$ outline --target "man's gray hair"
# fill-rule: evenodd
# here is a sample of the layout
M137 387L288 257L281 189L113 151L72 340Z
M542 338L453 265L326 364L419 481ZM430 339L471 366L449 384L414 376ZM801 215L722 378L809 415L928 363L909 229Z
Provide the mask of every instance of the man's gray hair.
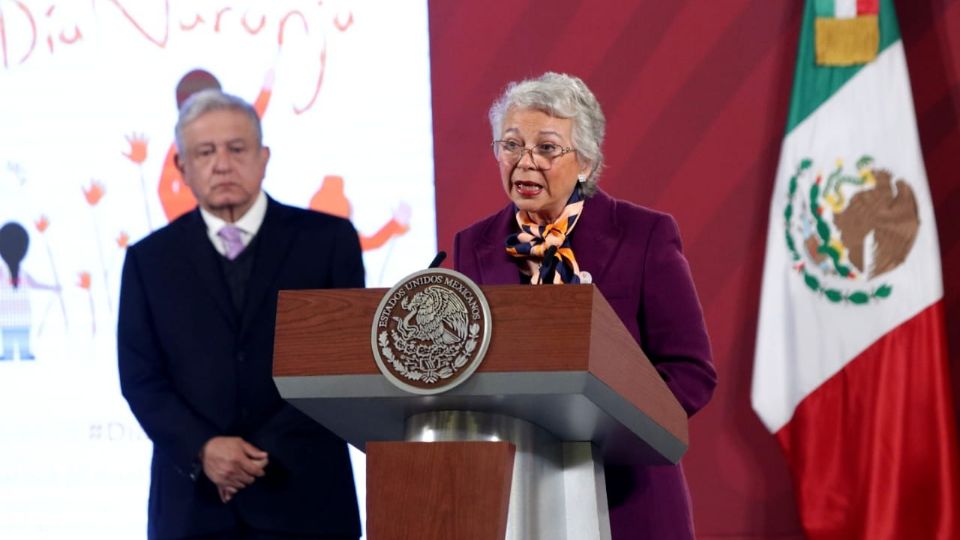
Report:
M215 88L210 88L195 93L185 100L180 109L177 123L175 127L175 139L178 153L182 155L185 151L183 137L185 127L206 113L218 110L234 110L246 114L250 119L255 129L256 140L258 147L262 145L262 129L259 116L254 108L246 101L236 96L225 93Z
M500 97L494 102L489 111L489 117L494 139L499 139L502 134L504 118L509 111L527 109L540 111L557 118L568 118L572 120L572 137L578 161L591 164L592 168L583 186L584 194L591 195L596 191L598 178L603 165L602 145L605 132L605 118L600 106L594 95L580 78L571 75L548 72L536 78L510 83Z

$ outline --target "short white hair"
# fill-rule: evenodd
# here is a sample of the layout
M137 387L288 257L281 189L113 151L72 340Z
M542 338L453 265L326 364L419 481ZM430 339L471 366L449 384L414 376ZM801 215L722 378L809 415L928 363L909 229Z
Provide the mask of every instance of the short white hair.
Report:
M175 127L175 140L178 153L183 154L185 150L183 139L183 132L186 126L204 114L217 110L234 110L246 114L250 119L255 129L255 136L258 147L262 145L262 130L260 118L253 106L241 98L233 95L227 94L216 88L209 88L195 93L185 100L180 109L177 123Z
M573 144L577 151L577 159L583 163L591 163L591 169L583 187L585 195L591 195L596 191L598 179L604 161L602 147L605 131L605 117L595 96L580 78L565 74L547 72L539 77L510 83L500 97L494 102L489 111L489 117L494 139L498 139L502 133L504 118L508 111L528 109L540 111L554 117L571 119Z

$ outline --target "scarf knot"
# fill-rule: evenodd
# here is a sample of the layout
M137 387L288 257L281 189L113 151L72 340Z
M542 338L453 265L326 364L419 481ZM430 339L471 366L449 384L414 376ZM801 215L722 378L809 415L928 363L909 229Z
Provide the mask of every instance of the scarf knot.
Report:
M553 223L538 224L530 220L526 212L518 210L516 216L520 230L506 238L506 252L512 256L525 261L525 265L520 269L524 274L529 275L531 284L542 284L581 283L580 271L570 244L570 236L582 212L584 201L579 182L560 215Z

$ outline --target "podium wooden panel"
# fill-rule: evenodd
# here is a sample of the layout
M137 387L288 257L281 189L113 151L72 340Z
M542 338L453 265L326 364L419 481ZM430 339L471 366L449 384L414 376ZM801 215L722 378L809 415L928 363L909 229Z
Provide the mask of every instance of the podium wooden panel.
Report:
M491 310L491 338L484 362L468 380L449 391L428 396L412 394L393 386L379 371L373 356L371 334L374 314L387 289L360 289L281 291L278 302L273 373L279 391L286 400L356 447L368 450L368 528L371 540L390 538L482 538L473 534L448 536L447 519L461 519L450 512L471 499L470 489L484 484L452 482L451 475L474 474L466 466L450 468L455 463L472 464L479 458L458 459L455 453L480 446L437 447L425 450L421 443L382 444L376 441L404 441L407 420L414 415L439 411L466 411L515 418L541 428L560 441L589 441L599 450L604 462L627 465L676 463L688 447L687 415L595 285L535 286L481 286ZM502 504L502 482L495 481L482 489L486 509ZM506 462L500 457L483 457L485 480L497 480ZM437 511L432 514L399 514L414 498ZM412 536L393 536L387 531L407 518L402 530L420 531ZM498 516L506 521L505 507ZM496 532L491 538L504 538Z
M485 360L471 379L451 391L433 396L415 396L392 386L380 373L373 358L370 337L373 315L387 289L358 289L281 291L278 300L273 375L282 397L362 450L367 440L403 440L405 419L416 413L440 410L466 410L499 413L527 420L568 441L592 441L603 451L605 460L625 463L676 463L688 447L687 415L597 288L592 285L566 285L561 287L481 286L491 308L492 336ZM550 326L548 331L530 325L534 319Z
M426 538L446 539L499 540L504 539L515 447L507 442L372 442L367 444L367 492L375 495L368 500L367 536L377 540L422 540Z

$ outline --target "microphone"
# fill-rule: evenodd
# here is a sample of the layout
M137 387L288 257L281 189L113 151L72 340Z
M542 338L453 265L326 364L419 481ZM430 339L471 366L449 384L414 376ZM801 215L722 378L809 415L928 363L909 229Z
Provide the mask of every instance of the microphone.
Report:
M428 267L430 269L437 268L445 259L447 255L445 251L439 251L432 261Z

